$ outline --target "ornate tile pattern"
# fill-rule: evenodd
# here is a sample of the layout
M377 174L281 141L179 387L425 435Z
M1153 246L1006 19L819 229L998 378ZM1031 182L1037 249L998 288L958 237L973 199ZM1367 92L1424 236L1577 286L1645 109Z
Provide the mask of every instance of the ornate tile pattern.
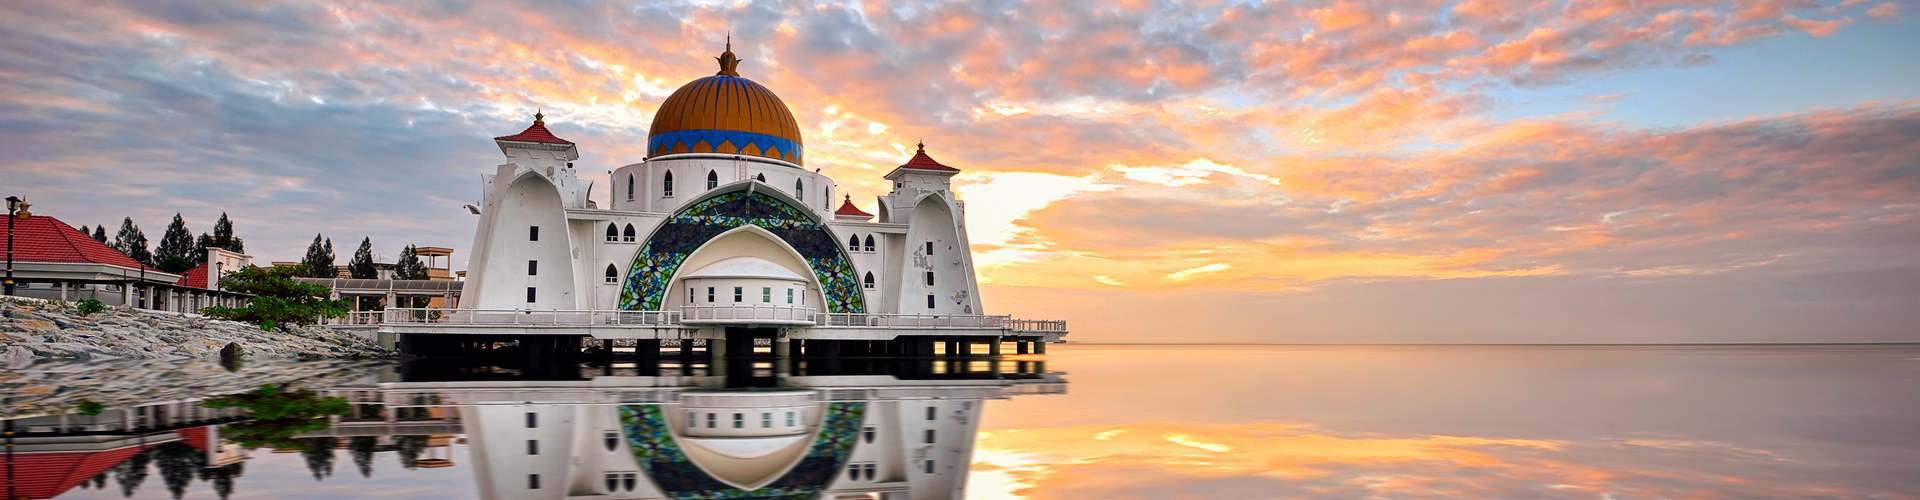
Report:
M766 498L799 499L813 498L840 474L860 434L866 402L835 402L827 405L822 424L803 459L783 476L757 490L742 490L713 478L691 461L675 441L659 405L628 405L619 407L623 433L636 460L645 473L669 498L682 499L720 498L725 499Z
M800 253L819 282L826 300L826 313L865 313L863 294L853 266L829 229L804 211L768 194L757 192L735 191L714 196L684 207L657 227L636 254L623 285L619 307L626 310L660 310L672 278L689 255L718 235L741 226L754 225L777 236Z

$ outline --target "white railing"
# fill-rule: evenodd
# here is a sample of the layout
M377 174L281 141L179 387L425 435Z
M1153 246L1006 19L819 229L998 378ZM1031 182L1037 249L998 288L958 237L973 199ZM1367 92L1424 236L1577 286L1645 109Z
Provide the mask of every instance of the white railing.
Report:
M326 324L337 325L359 325L374 326L382 323L383 311L354 311L341 318L333 318L328 320Z
M437 308L391 308L384 311L384 322L390 324L447 324L470 325L526 325L530 326L551 325L583 326L592 325L631 326L668 326L681 324L680 313L676 311L577 310L452 309Z
M823 326L934 328L941 327L993 328L1002 328L1011 317L1003 315L943 315L919 314L856 313L825 313L816 316L815 324Z
M797 323L810 324L814 322L815 309L807 307L765 304L748 304L744 305L687 305L681 307L682 322L724 322L735 321Z
M1037 320L1015 319L1006 315L956 315L865 313L818 313L814 308L778 305L687 305L676 311L471 309L421 308L392 308L351 314L346 320L369 324L517 325L538 326L676 326L686 324L745 322L804 324L828 327L914 328L987 328L1029 333L1067 333L1066 320Z

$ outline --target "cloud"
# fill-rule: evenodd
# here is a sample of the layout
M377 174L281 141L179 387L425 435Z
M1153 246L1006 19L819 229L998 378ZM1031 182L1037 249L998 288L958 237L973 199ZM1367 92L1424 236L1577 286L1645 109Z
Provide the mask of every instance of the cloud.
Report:
M1901 20L1896 2L1589 2L1407 1L1214 2L871 4L665 2L641 5L496 1L403 4L214 2L101 2L0 5L0 113L0 177L47 212L84 225L132 216L152 228L178 211L199 231L227 211L260 260L293 260L315 231L346 241L369 235L383 254L413 242L465 249L473 220L458 208L478 194L477 176L502 160L486 138L518 131L538 108L556 133L582 145L581 175L605 187L607 170L639 160L653 110L679 84L714 72L711 59L730 29L743 73L778 92L802 125L810 161L858 199L890 190L880 175L910 157L916 140L957 168L984 283L1111 290L1129 284L1271 292L1305 290L1342 280L1439 279L1581 274L1704 279L1753 266L1846 272L1866 262L1908 263L1896 249L1913 243L1915 104L1895 101L1769 117L1733 116L1676 129L1636 129L1582 109L1544 117L1513 96L1531 92L1638 94L1584 83L1666 66L1713 72L1722 52L1764 41L1835 51L1849 30Z

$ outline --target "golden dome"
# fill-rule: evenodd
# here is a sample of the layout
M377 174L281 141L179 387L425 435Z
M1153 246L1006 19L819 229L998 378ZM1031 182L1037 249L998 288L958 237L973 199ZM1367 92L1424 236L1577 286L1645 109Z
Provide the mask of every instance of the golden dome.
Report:
M682 153L709 153L745 155L776 159L802 166L803 145L797 121L781 100L764 86L738 75L736 68L740 61L731 51L729 41L727 50L717 58L722 68L717 74L692 81L679 88L666 99L655 114L648 135L648 157Z

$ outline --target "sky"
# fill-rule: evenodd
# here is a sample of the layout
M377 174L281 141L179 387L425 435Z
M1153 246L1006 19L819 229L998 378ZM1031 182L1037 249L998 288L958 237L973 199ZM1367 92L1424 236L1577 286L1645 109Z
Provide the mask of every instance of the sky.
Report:
M540 109L552 131L581 145L580 170L605 187L606 171L642 160L646 130L657 105L679 85L707 74L730 31L742 74L777 92L801 124L809 159L868 211L887 187L880 176L909 157L917 140L943 163L956 166L987 312L1070 320L1073 340L1131 342L1651 342L1920 341L1920 84L1920 3L1898 0L1413 1L814 3L758 2L556 2L284 3L211 0L0 4L0 189L74 225L110 224L131 215L154 241L175 212L201 233L227 212L257 261L297 260L316 232L332 238L342 261L364 236L388 259L407 243L454 247L459 268L477 222L460 207L479 199L480 175L505 160L489 138L519 132Z

